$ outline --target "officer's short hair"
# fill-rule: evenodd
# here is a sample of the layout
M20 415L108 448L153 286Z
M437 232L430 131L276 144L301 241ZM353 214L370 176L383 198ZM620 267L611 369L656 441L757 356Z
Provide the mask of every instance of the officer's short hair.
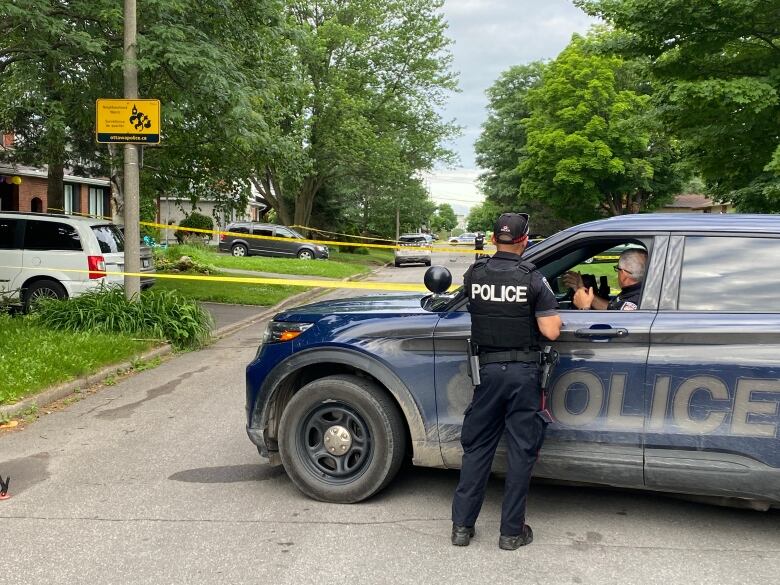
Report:
M647 259L647 251L640 249L629 249L621 253L618 264L622 268L636 280L641 283L645 278Z

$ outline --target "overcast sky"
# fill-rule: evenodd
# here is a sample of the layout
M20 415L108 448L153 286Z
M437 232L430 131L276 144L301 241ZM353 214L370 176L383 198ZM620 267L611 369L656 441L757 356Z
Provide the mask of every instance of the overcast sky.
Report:
M480 134L480 127L486 117L486 91L504 71L513 65L537 60L554 58L568 43L573 33L587 31L593 21L569 0L445 0L444 12L449 24L449 36L453 39L454 69L459 72L461 93L453 95L444 113L445 119L452 119L463 128L463 135L451 145L460 157L461 168L438 172L425 179L436 202L452 202L456 212L464 213L467 208L482 199L473 183L479 172L476 166L473 144Z

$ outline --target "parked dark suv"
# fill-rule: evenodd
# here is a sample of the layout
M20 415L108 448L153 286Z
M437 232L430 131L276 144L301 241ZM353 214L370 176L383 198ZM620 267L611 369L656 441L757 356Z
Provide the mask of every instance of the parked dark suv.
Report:
M617 217L569 228L532 247L525 255L547 278L560 303L564 326L554 346L561 359L552 377L548 407L554 418L534 473L555 480L690 494L765 509L780 502L780 215L649 214ZM395 294L320 302L280 312L270 324L257 355L247 369L247 428L250 438L273 464L281 462L294 483L310 497L333 502L355 502L375 494L391 480L407 454L417 466L460 468L462 452L459 440L463 417L474 390L467 372L467 341L471 323L463 290L447 294ZM618 246L641 247L648 252L647 270L638 311L577 310L561 276L572 268L616 295L615 259L596 264L584 262ZM498 470L505 466L503 443L494 464Z
M255 255L281 257L295 257L306 260L317 259L327 259L329 255L328 247L301 241L305 238L293 229L288 227L278 225L247 222L236 222L228 225L224 231L257 236L264 236L276 238L284 238L284 240L247 237L242 237L235 235L220 235L219 251L229 252L236 257Z

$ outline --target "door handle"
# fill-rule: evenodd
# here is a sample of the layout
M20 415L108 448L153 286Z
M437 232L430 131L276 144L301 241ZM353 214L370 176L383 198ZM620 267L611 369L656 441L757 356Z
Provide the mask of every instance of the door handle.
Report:
M577 329L575 332L575 336L579 338L622 338L628 336L628 330L624 328L618 328L606 327L602 328L592 327L593 328L581 329Z

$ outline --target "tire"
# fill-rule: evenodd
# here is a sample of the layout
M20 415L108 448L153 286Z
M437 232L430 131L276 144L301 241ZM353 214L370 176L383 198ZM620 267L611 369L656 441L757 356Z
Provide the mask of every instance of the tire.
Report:
M426 266L430 267L432 264L431 260L429 260L425 262L425 266Z
M36 281L28 288L25 290L23 299L24 311L29 313L36 301L44 298L61 299L66 299L68 296L66 290L59 282L53 280L46 279Z
M232 256L237 257L244 257L249 255L247 246L243 244L234 244L231 248L231 252Z
M315 259L315 255L314 254L310 249L304 248L300 250L299 250L297 254L297 257L302 260L311 260Z
M316 500L334 503L355 503L370 497L385 487L396 475L402 463L406 449L406 433L401 414L394 401L376 384L355 376L337 375L313 381L302 388L294 395L284 410L281 418L279 445L282 463L290 479L303 493ZM336 428L347 432L341 436L348 438L348 443L333 442L333 437L329 436L332 449L346 448L345 455L333 455L327 451L326 434Z
M395 263L394 263L396 268L400 268L402 265L399 261L395 261Z

